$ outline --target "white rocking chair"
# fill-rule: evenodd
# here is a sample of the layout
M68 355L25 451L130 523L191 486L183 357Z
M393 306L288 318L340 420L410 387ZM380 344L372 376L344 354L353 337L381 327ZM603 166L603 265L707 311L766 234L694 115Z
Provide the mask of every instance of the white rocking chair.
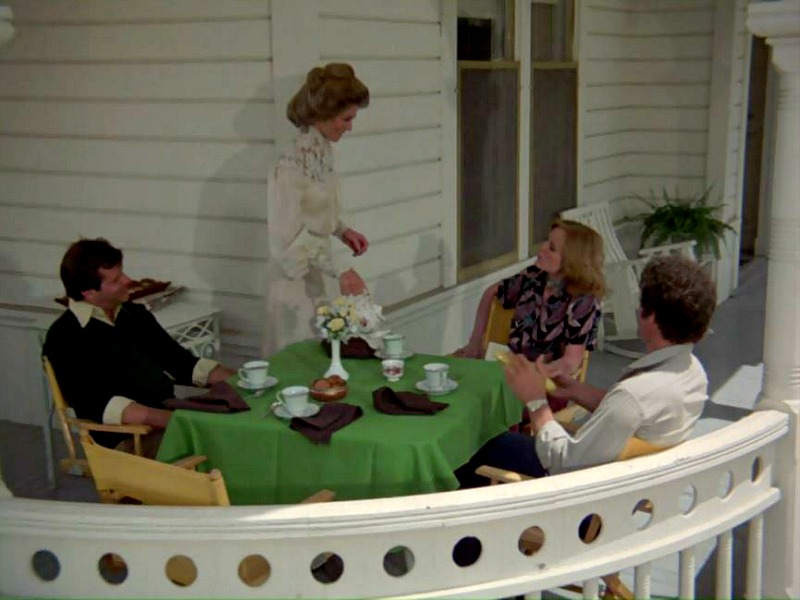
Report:
M679 254L695 260L693 247L697 243L693 240L643 249L639 251L639 257L630 260L625 254L614 229L609 203L604 202L562 211L561 218L582 223L596 230L602 236L605 259L605 274L607 294L603 301L603 318L598 335L598 348L634 359L640 357L641 353L604 342L637 339L637 323L636 312L639 302L639 281L642 269L652 257L660 255Z

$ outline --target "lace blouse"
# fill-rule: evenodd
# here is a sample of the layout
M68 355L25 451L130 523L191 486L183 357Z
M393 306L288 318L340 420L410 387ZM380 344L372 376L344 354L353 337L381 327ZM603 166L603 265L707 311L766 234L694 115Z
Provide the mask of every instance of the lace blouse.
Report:
M500 282L497 295L504 308L515 308L508 345L515 353L523 353L532 361L542 354L556 360L562 356L567 345L583 345L589 350L593 350L601 315L600 302L592 295L571 296L566 290L557 290L545 302L544 295L548 274L534 265L513 276Z
M315 268L335 278L349 267L340 260L335 262L331 251L330 236L340 237L347 227L339 217L341 211L338 178L334 170L332 145L316 128L310 127L305 131L299 131L293 146L283 153L269 177L268 208L268 243L271 256L288 279L299 279Z

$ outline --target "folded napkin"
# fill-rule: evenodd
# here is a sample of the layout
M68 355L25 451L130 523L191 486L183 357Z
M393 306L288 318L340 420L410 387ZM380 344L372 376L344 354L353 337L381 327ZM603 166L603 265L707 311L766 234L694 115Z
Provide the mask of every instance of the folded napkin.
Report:
M291 419L290 427L303 435L313 442L326 444L330 442L332 434L360 418L363 413L361 407L341 402L335 402L322 405L318 413L310 417L295 417Z
M362 338L356 337L341 345L341 358L365 359L374 358L374 354L375 350ZM331 357L331 346L329 340L323 340L322 344L327 355Z
M229 413L247 411L251 409L234 388L227 383L223 381L215 384L204 394L192 397L167 399L163 403L166 408L194 410L221 413Z
M380 412L395 415L432 415L448 407L449 404L439 402L431 401L427 395L410 392L396 392L387 386L383 386L373 391L373 406Z

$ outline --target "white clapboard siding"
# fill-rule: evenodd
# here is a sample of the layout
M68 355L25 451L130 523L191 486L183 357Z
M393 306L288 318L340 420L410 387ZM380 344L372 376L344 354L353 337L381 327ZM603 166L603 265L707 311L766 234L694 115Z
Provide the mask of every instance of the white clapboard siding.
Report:
M708 111L706 107L702 106L695 108L663 107L617 107L606 109L594 109L586 112L598 117L591 120L585 131L587 137L624 131L654 130L659 131L692 131L705 132L708 127Z
M369 240L373 243L424 230L440 225L441 215L430 207L441 204L441 199L438 194L413 198L405 201L388 203L372 209L360 211L345 217L348 225L359 231L369 231Z
M437 160L441 155L441 131L437 128L419 130L394 132L386 134L362 135L352 135L339 142L336 147L336 162L339 172L343 174L373 171L412 162L428 160Z
M16 23L94 23L98 22L115 23L135 21L175 21L242 18L259 18L268 17L270 13L270 0L204 0L15 0L12 4Z
M441 260L437 259L428 263L417 265L413 267L394 271L389 271L378 277L367 279L366 282L373 296L377 302L385 306L389 306L432 291L441 288Z
M441 92L442 78L442 69L440 60L436 58L428 58L413 60L376 60L357 58L347 61L353 66L359 78L366 82L370 90L371 96L401 96L437 92Z
M658 153L628 152L593 161L587 161L584 166L584 176L587 184L598 181L603 181L609 173L619 173L649 175L654 177L671 176L692 176L701 177L705 175L706 159L706 153L701 151L690 154L678 154L668 151Z
M267 182L192 181L146 178L121 178L110 176L62 175L43 173L0 172L0 197L6 207L53 208L102 214L132 214L158 216L218 217L265 221L267 214Z
M357 270L363 276L365 280L378 278L385 272L408 268L437 259L441 256L441 243L438 224L430 229L405 235L371 244L369 250L370 255L369 260L358 260ZM343 255L350 254L349 250L341 246L337 246L335 250L336 254Z
M370 103L366 109L359 111L354 122L354 131L359 134L392 131L396 130L438 127L442 118L442 101L439 92L433 92L424 94L404 96L380 97L371 96Z
M39 241L43 243L61 242L65 247L79 237L105 237L124 249L155 249L168 253L196 254L247 259L263 259L268 255L265 233L266 223L225 219L198 219L187 217L157 217L135 213L112 215L96 212L88 213L72 210L59 210L22 207L8 207L3 209L4 218L0 220L0 238Z
M655 0L598 0L583 6L580 31L581 91L581 204L608 201L637 194L646 195L649 190L663 188L689 190L701 189L706 166L714 17L714 3L710 1L686 2Z
M441 191L442 185L441 162L416 162L412 164L389 168L374 172L346 175L341 178L342 199L345 212L352 212L367 208L389 204L405 199L429 195Z
M710 57L712 50L712 38L705 34L690 36L684 36L679 38L667 37L618 37L610 35L593 35L582 50L585 55L594 59L618 59L627 60L634 58L641 60L666 59L672 58L679 59L695 59L699 57Z
M419 23L438 23L440 18L440 10L438 2L430 0L404 0L400 2L396 0L325 0L320 7L320 17L325 18L346 18L368 20L377 20L393 22L400 21Z
M265 166L274 163L274 148L272 144L262 143L251 144L214 142L201 144L188 142L126 140L86 140L51 138L0 137L0 169L26 170L154 177L197 178L223 180L257 181L265 179Z
M358 57L398 59L403 58L438 58L440 54L440 32L438 23L411 23L359 20L344 18L322 18L321 23L321 58L325 61L341 59L351 60Z
M269 64L262 60L220 63L102 64L4 64L0 53L0 99L108 100L182 100L195 102L210 101L238 101L245 102L256 99L270 100L273 96Z
M107 24L57 26L20 24L18 33L3 50L3 60L21 62L57 61L64 62L130 62L146 60L169 61L228 60L246 58L268 58L270 46L270 21L265 18L250 20L212 22L133 24L117 24L110 28Z
M693 106L708 105L710 97L708 83L646 84L641 85L600 83L586 86L584 96L586 108L614 108L622 106Z
M206 102L202 103L133 101L124 103L93 102L89 101L59 102L35 100L0 100L0 134L19 134L55 137L135 138L222 141L243 141L264 142L274 140L273 121L274 109L271 102L264 100L254 100L244 105L239 102Z
M662 174L654 179L651 174L635 175L621 173L593 182L586 183L584 192L587 203L607 201L613 199L628 198L632 196L647 196L652 192L660 197L662 190L666 189L671 192L679 190L683 193L691 193L702 192L705 188L705 176L690 176L685 174L675 175ZM642 211L642 206L634 205L635 213Z
M638 130L606 133L586 137L585 146L585 160L590 161L618 155L622 153L644 153L651 152L680 154L705 153L706 131L688 131L662 130L643 128Z

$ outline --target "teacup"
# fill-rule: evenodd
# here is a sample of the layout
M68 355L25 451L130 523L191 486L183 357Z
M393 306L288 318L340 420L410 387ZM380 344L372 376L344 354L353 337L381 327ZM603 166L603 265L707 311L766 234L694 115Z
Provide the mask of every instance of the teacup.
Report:
M390 357L394 357L402 355L404 350L404 335L397 333L388 333L383 338L383 342L384 354Z
M399 381L404 372L404 361L396 359L387 359L382 361L382 372L388 381L393 382Z
M432 391L439 391L444 389L447 383L449 366L444 363L429 363L424 366L427 388Z
M276 396L280 405L284 406L287 411L294 416L302 416L309 403L308 399L310 390L307 386L289 386L279 391Z
M244 363L243 367L238 370L238 374L241 379L252 387L261 387L265 386L268 379L269 362L264 360L256 360Z

